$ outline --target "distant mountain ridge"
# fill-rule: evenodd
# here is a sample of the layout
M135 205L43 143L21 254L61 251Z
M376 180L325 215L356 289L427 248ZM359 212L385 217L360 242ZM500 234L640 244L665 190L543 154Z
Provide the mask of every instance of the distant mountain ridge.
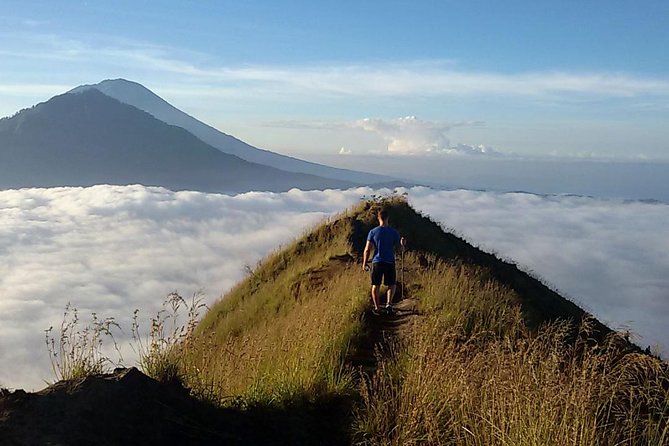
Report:
M149 113L161 121L184 128L208 144L226 153L235 155L245 160L274 167L291 172L303 173L361 184L386 183L392 183L395 179L391 177L331 167L275 153L268 150L259 149L232 136L224 133L198 120L178 109L139 83L123 79L103 80L97 84L79 86L69 92L79 92L91 89L95 89L122 102L136 107Z
M138 184L163 186L175 190L191 189L212 192L236 193L253 190L284 191L292 188L313 189L353 187L354 183L287 171L246 161L236 156L224 153L199 139L181 127L170 125L135 107L121 102L95 89L89 89L57 96L11 117L0 120L0 188L68 186L86 186L96 184Z

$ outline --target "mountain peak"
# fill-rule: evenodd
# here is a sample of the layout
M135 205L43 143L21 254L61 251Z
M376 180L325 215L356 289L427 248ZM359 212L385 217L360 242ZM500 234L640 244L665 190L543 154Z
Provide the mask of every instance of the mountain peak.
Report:
M150 111L153 109L167 109L173 112L177 110L149 89L137 82L121 78L116 79L108 79L95 84L82 85L67 92L75 94L85 91L92 90L96 90L119 101L135 107L145 111L164 121L165 120Z
M171 125L182 127L203 141L222 152L237 156L247 161L274 167L286 171L320 176L325 178L361 184L381 184L397 180L391 177L330 167L257 148L200 121L175 107L157 95L148 88L134 81L120 78L104 80L96 84L83 85L71 90L70 94L89 89L95 89L122 102L140 109L160 120Z
M95 84L87 84L81 85L70 90L66 93L76 93L85 90L94 89L103 90L109 88L132 88L144 91L151 92L148 88L137 82L122 78L117 78L115 79L106 79L99 82Z
M279 170L272 167L247 162L238 157L220 151L178 126L168 124L147 112L108 95L96 87L85 87L63 94L0 122L0 187L86 186L96 184L138 184L163 186L175 190L200 190L216 192L238 192L252 190L287 190L292 188L319 189L325 187L351 187L349 183ZM129 90L139 90L141 97L161 101L158 97L134 83L115 81L111 86L130 86Z

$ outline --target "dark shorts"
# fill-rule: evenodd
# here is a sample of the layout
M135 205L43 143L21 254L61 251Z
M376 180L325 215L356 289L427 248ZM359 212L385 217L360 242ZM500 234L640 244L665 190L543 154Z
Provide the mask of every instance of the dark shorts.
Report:
M380 285L383 277L383 281L386 286L391 286L396 284L396 272L394 263L378 262L377 263L373 263L371 277L371 281L372 285Z

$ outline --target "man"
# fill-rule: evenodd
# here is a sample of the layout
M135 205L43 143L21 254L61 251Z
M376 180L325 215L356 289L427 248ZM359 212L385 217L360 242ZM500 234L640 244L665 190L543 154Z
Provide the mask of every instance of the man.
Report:
M372 270L371 279L372 287L371 292L375 315L379 313L379 291L382 279L387 288L386 310L392 313L392 300L394 296L396 288L396 277L394 248L398 241L404 249L406 242L405 237L400 237L399 233L388 225L389 218L387 210L383 209L377 213L379 225L369 232L363 255L363 270L367 271L367 263L371 248L374 247L375 254L372 260Z

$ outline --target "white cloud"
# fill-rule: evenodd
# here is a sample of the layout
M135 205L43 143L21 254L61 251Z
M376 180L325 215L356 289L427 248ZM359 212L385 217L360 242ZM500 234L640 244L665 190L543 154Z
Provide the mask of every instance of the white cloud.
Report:
M20 84L0 84L0 94L8 96L31 96L36 95L51 96L60 94L72 88L72 86L61 84Z
M146 317L156 311L167 293L177 290L186 295L203 288L210 303L242 277L244 268L304 231L325 216L342 210L373 190L362 188L345 191L291 191L279 194L254 192L235 196L189 192L172 192L159 188L98 186L89 188L32 189L0 191L0 384L15 387L39 387L51 375L41 330L59 324L65 304L70 301L85 314L95 310L100 316L117 316L127 330L133 308L140 308ZM503 194L462 191L436 191L416 187L408 191L415 206L463 234L474 243L514 259L533 270L615 327L628 322L633 330L644 334L643 345L659 342L669 345L664 325L669 315L667 298L669 259L668 205L571 197L546 197L524 194Z
M503 155L491 147L483 145L472 146L467 144L460 143L443 151L448 154L471 155L479 155L498 156Z
M499 156L501 153L489 147L481 145L475 146L467 145L462 143L452 146L447 135L448 131L455 126L470 125L477 125L479 122L469 123L459 123L453 124L445 122L437 122L418 119L414 116L409 116L393 119L378 119L366 118L350 124L352 128L358 128L378 135L386 141L388 153L396 155L437 154L456 155L478 155Z
M164 70L227 82L242 82L269 94L330 97L403 97L421 95L426 97L484 95L540 97L550 97L554 100L571 98L575 96L596 97L632 97L644 95L665 96L669 93L669 79L642 77L625 74L601 72L596 73L562 72L557 71L543 72L500 73L459 70L443 66L437 62L430 63L409 61L399 64L360 65L356 64L344 65L221 67L202 69L192 65L150 54L132 55Z
M38 27L42 27L49 24L51 22L46 20L24 19L21 23L27 27L34 28Z
M440 152L448 148L450 142L446 136L446 132L451 128L451 124L418 120L414 115L390 120L365 118L354 123L354 127L378 134L388 143L388 153L401 154L433 153Z

